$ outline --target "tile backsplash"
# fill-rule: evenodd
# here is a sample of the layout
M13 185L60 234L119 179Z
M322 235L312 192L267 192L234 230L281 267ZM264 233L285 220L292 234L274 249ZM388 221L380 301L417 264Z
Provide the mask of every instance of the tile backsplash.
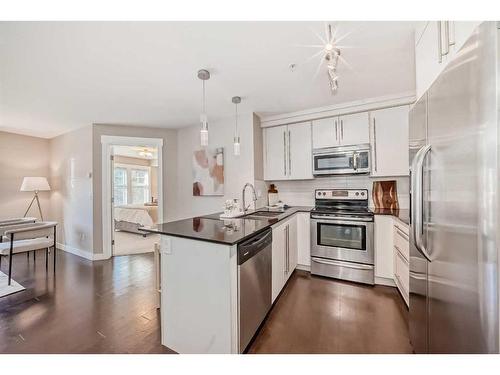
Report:
M289 205L294 206L301 205L314 206L314 190L324 188L340 188L363 189L368 189L368 194L370 198L369 205L371 207L375 206L371 198L373 182L378 181L394 180L397 181L397 185L398 199L400 208L409 208L409 177L398 177L372 178L368 176L338 176L334 177L322 177L311 180L277 181L267 182L274 183L278 189L280 200Z

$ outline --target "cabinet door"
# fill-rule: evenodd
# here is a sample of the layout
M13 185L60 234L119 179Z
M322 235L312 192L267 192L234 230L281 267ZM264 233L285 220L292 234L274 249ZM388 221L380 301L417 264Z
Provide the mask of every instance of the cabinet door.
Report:
M312 145L311 122L306 122L304 123L300 123L288 125L288 174L289 179L299 180L302 179L313 179L312 168Z
M415 49L416 75L416 83L417 99L429 88L431 84L439 74L443 68L442 63L442 57L440 58L439 40L442 34L439 33L439 28L442 23L439 21L429 21Z
M338 122L337 116L332 118L328 118L316 120L312 121L313 147L314 149L319 148L334 147L339 145Z
M311 231L310 226L310 213L297 213L297 239L298 255L297 264L310 267L311 262L310 255L310 235Z
M279 127L264 128L264 139L265 143L264 152L264 161L265 165L264 172L266 180L282 180L287 179L287 127L285 126L277 126Z
M375 257L375 276L380 278L389 279L393 279L394 275L394 271L393 264L394 266L393 243L393 219L391 216L375 215Z
M284 274L285 266L284 260L285 258L285 249L286 245L285 230L285 225L280 225L272 230L273 239L272 240L272 301L274 301L279 294L284 284L285 280Z
M287 223L288 227L288 257L287 280L295 269L297 265L298 253L297 230L297 218L295 214Z
M408 305L409 301L409 266L406 260L398 251L395 251L394 266L395 271L394 276L396 284L402 295L407 305Z
M409 175L408 137L409 125L409 106L402 106L398 107L384 109L371 112L372 128L372 176L376 177L397 176L405 176Z
M474 30L481 22L479 21L450 21L450 37L453 44L453 50L455 54L464 44L467 40L472 34Z
M354 145L365 144L369 143L369 116L368 112L362 112L364 113L359 113L341 116L339 118L339 131L340 145L345 146Z

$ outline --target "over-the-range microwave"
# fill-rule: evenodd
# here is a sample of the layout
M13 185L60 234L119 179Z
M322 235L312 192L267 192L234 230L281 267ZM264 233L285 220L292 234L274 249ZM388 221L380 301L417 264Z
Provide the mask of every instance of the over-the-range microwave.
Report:
M316 176L334 175L345 174L365 174L370 173L370 144L363 144L363 145L313 149L313 175Z

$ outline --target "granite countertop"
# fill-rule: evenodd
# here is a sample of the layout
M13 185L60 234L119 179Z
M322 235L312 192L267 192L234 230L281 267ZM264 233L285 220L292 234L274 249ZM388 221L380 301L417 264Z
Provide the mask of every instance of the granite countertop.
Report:
M372 210L375 215L389 215L393 216L397 218L404 223L408 225L409 225L410 221L409 216L409 209L397 209L379 208L375 208Z
M244 217L229 219L219 219L220 213L195 217L188 219L165 223L161 223L150 229L141 229L142 231L192 239L217 243L227 245L233 245L241 242L283 220L298 212L310 212L313 207L303 206L294 206L281 211L282 213L277 217L272 217L250 218ZM248 215L256 211L278 211L263 208L253 211L249 211Z

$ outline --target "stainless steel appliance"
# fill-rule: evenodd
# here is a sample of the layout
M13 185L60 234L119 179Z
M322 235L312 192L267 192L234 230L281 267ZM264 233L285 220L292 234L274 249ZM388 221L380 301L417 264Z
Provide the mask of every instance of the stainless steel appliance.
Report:
M357 146L346 146L329 148L313 149L313 175L317 176L347 174L366 174L370 172L370 144L365 144Z
M498 258L499 208L498 204L499 160L499 32L496 22L484 22L479 26L427 92L413 107L410 114L411 210L410 239L410 337L415 353L499 353L499 321Z
M240 353L244 352L271 307L272 303L271 295L272 291L272 255L271 251L272 239L272 230L268 229L254 236L248 240L238 245L237 255L238 271L238 305L239 327L239 347Z
M374 284L374 263L373 214L368 208L368 190L338 189L321 189L315 191L315 207L311 212L311 274L336 278L370 284Z

